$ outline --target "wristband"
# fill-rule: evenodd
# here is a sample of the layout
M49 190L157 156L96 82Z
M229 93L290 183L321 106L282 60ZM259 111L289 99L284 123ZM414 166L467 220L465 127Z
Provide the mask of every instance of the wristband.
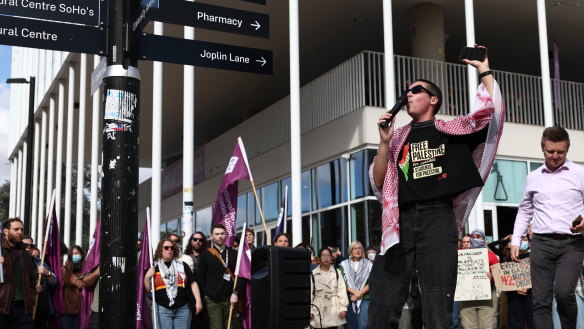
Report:
M481 79L489 75L493 75L493 72L489 70L484 72L480 74L479 75L479 79Z

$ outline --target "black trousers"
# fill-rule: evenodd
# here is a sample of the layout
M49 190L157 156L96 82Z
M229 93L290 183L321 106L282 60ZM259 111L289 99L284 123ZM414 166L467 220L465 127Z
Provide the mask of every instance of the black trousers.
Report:
M574 290L583 265L584 255L584 236L579 236L572 238L560 239L546 235L534 234L531 249L531 267L533 302L534 323L536 329L543 329L554 328L551 313L553 296L555 295L557 301L560 320L563 329L576 329L576 325L578 309Z
M34 329L34 325L31 314L25 313L24 307L24 303L14 303L11 308L9 315L0 314L0 328L5 329Z
M435 201L412 203L400 208L400 243L387 250L384 256L377 256L370 277L370 287L371 299L368 316L369 316L368 329L384 328L398 328L400 315L408 295L413 272L418 269L419 281L422 293L422 310L424 323L427 328L438 329L446 329L450 327L452 309L457 272L457 228L451 202Z
M516 292L507 292L508 302L508 325L510 329L524 329L526 324L528 329L534 329L533 316L533 305L532 294L530 290L527 295L521 295Z

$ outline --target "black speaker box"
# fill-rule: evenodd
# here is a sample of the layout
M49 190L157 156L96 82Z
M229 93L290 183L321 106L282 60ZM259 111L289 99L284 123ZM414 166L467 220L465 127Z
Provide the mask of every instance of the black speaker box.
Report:
M308 250L301 248L291 248L268 246L263 246L255 249L252 254L252 276L251 280L252 290L252 329L302 329L309 325L311 296L310 285L310 263Z

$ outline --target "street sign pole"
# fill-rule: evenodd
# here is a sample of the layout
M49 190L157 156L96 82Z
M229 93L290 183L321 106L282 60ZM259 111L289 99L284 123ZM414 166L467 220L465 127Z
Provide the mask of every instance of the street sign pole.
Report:
M33 152L34 146L33 142L35 122L34 119L34 110L35 86L36 78L31 75L29 82L29 103L27 135L27 153L26 157L27 161L26 166L25 191L25 197L24 199L25 207L24 211L25 227L26 232L31 232L31 223L33 219L31 218L32 206L32 188L33 160Z
M137 1L109 0L109 18L107 67L104 79L104 114L102 199L100 261L100 313L99 318L100 328L117 329L136 328L136 255L135 250L137 235L138 175L139 167L138 156L139 108L140 75L137 66L137 55L130 50L135 48L131 31L131 14Z

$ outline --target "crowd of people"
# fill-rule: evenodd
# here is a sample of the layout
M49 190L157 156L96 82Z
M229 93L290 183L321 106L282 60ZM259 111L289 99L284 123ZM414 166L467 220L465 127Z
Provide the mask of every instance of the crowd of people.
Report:
M316 328L375 329L379 328L480 329L510 328L519 329L584 328L583 268L584 254L584 168L566 159L570 143L568 132L560 127L548 127L543 132L540 145L546 162L528 175L523 200L519 206L513 234L488 244L485 232L477 229L458 239L459 234L491 169L502 130L504 108L500 91L486 57L482 61L465 59L464 62L476 68L481 81L472 113L446 122L435 117L442 103L442 92L436 84L424 79L415 80L401 95L407 99L407 113L413 120L407 125L394 130L395 117L388 111L379 117L377 124L380 138L379 149L369 171L372 190L382 205L382 233L379 247L365 247L357 240L348 245L348 258L344 258L338 245L327 246L314 255L313 248L305 242L295 247L309 249L311 256L311 289L310 324ZM245 279L234 276L240 243L227 246L227 231L222 224L214 224L211 229L211 244L203 232L196 232L189 239L185 251L181 253L179 236L171 233L159 242L154 256L157 263L144 274L144 288L150 295L151 309L159 328L240 328L250 304L245 298ZM40 260L40 252L30 237L24 236L22 220L15 218L3 222L2 262L5 283L0 285L0 328L46 328L48 316L52 313L51 290L57 289L55 271L62 271L64 312L61 322L61 328L76 328L79 317L80 290L84 287L95 287L90 328L98 328L99 265L89 273L81 273L85 255L81 247L73 246L67 250L67 260L62 269L52 269ZM491 270L477 274L479 279L491 282L488 299L454 301L457 283L458 249L486 249L489 267L501 262L519 262L529 256L532 288L502 293L496 290ZM291 237L284 232L274 237L273 244L279 247L291 247ZM253 230L246 230L244 243L254 251L255 235Z

